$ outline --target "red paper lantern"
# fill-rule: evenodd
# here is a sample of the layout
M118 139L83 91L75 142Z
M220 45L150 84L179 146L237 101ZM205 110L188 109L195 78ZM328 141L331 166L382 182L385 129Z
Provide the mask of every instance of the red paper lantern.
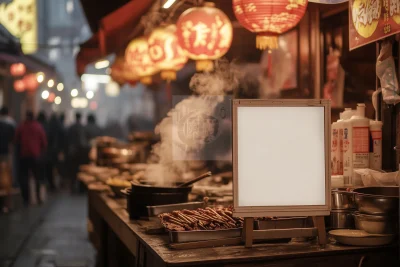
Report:
M221 57L227 52L230 47L232 40L233 31L231 23L228 17L220 10L214 7L214 3L206 3L204 7L197 7L191 8L182 13L177 22L177 35L179 43L186 53L188 57L196 61L196 69L209 71L213 69L212 61Z
M188 58L178 42L178 39L176 35L176 25L170 25L167 27L161 27L157 28L153 31L149 37L148 41L149 47L149 52L151 60L155 63L158 69L161 70L161 78L169 81L176 80L176 72L182 68L185 64L187 62Z
M54 102L54 101L56 97L55 93L53 92L52 91L49 95L49 98L48 96L47 101L51 103Z
M11 75L15 77L22 76L25 74L26 70L26 68L24 64L22 63L15 63L10 66L10 71Z
M278 47L278 35L288 31L297 25L304 15L308 4L308 0L233 0L233 9L236 17L243 26L250 31L257 33L256 42L257 49L274 49Z
M157 69L155 65L152 61L149 54L149 48L147 39L143 37L132 40L129 44L126 50L125 55L125 61L128 69L128 73L132 71L133 72L137 73L140 78L140 81L145 84L151 84L152 80L151 76L157 72Z
M23 80L15 80L14 83L14 90L19 93L22 92L26 91L25 90L25 84Z
M25 85L26 90L29 91L35 91L39 85L37 78L35 74L29 74L25 76L24 76L23 80Z
M122 57L118 57L115 61L113 65L111 67L111 74L110 74L113 81L117 82L118 84L122 85L126 83L136 83L140 78L137 73L136 73L134 68L130 67L126 64L125 59Z

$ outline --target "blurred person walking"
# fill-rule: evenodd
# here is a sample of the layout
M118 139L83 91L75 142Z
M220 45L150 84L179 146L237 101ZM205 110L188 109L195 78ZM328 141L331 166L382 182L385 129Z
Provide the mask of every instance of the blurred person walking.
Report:
M68 177L67 166L66 162L68 153L68 142L67 129L65 125L65 115L66 114L62 113L59 116L59 124L60 130L59 135L60 133L59 142L59 148L58 163L56 167L58 171L58 172L62 179L61 182L61 187L65 187L68 182Z
M8 108L3 106L0 111L0 190L4 190L5 194L4 201L0 207L2 212L7 213L11 208L11 201L12 179L12 143L15 133L15 123L9 115Z
M48 125L48 147L47 151L46 170L46 176L49 183L49 187L50 191L56 191L56 186L54 174L59 161L60 155L62 151L63 141L64 136L63 135L63 130L60 122L56 114L53 113L50 118Z
M29 174L31 171L36 183L36 195L38 204L42 203L40 192L40 188L43 182L44 177L41 168L40 160L47 148L47 141L45 132L42 126L38 122L34 120L34 115L32 111L27 111L26 116L26 120L18 126L15 137L15 141L19 148L19 155L20 169L19 182L23 199L25 205L29 204L30 195L29 180Z
M68 130L67 136L68 142L68 150L67 161L69 173L68 175L70 179L71 183L71 191L74 192L76 191L78 185L77 182L77 174L79 170L79 166L85 163L85 158L87 158L86 152L88 144L85 134L85 128L81 122L82 116L80 113L76 113L75 117L76 121Z
M89 142L97 137L102 135L102 130L96 123L96 118L94 114L89 114L87 118L87 124L85 127L85 136L86 138Z

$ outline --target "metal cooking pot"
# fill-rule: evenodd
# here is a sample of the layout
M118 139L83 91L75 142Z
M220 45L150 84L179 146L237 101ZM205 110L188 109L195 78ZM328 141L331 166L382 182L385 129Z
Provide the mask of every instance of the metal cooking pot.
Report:
M180 187L165 187L145 185L140 184L132 182L132 187L127 193L128 211L131 219L137 219L141 217L147 217L148 213L147 206L152 206L173 204L182 203L188 202L188 196L192 189L192 186L179 188Z
M337 188L339 189L332 190L331 195L332 210L347 210L356 209L355 198L355 193L346 191L343 189Z
M160 186L156 186L150 185L140 184L136 182L131 182L132 186L132 192L139 193L187 193L187 194L191 192L192 190L192 186L184 187L176 187L170 186L172 187ZM176 186L180 185L177 182ZM169 204L174 204L172 203L166 203Z
M355 195L355 201L357 206L360 213L364 213L372 215L395 215L399 213L399 187L365 187L363 188L354 189Z
M329 220L327 221L326 222L328 228L333 229L353 229L355 228L353 215L354 211L348 210L332 210L329 217L324 217Z
M355 213L354 216L355 221L355 225L357 229L366 231L367 233L374 234L398 234L398 216L383 216L363 214L359 213Z

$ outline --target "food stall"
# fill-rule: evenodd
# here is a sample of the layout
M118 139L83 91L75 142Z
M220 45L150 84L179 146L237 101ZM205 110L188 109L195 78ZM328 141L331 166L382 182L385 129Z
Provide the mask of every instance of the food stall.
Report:
M371 53L362 61L356 51L373 49L373 64L398 59L398 53L387 53L377 59L389 42L374 43L397 32L394 22L382 26L380 13L374 17L385 30L384 34L359 32L359 22L344 27L340 23L357 13L348 11L359 7L359 2L326 5L304 1L274 2L285 11L270 10L273 1L257 1L234 0L209 3L201 1L184 1L174 5L174 1L158 1L149 9L136 33L141 31L149 39L139 37L124 47L125 55L117 57L119 74L111 73L121 83L140 80L143 84L157 83L162 79L174 107L158 125L154 136L150 133L133 133L129 145L109 138L98 138L92 164L81 166L78 177L88 188L88 225L89 237L96 249L98 266L367 266L399 266L399 191L396 153L396 103L397 88L388 88L395 83L386 76L387 64L378 80L369 61ZM194 96L175 98L169 87L190 57L195 62L197 71L189 81ZM232 59L246 53L255 58L262 58L266 63L242 62L238 67L219 59L223 54ZM267 31L256 23L269 18L274 26ZM254 88L251 72L261 73ZM373 76L373 84L360 82L359 75L368 80ZM162 23L176 23L176 27L160 27ZM253 36L251 45L243 36ZM388 103L387 90L393 90ZM384 23L390 16L381 14ZM328 27L332 19L338 23ZM254 52L246 52L239 44ZM260 53L254 46L266 50ZM286 70L290 75L278 75ZM399 44L393 40L393 48ZM359 103L354 111L354 103Z

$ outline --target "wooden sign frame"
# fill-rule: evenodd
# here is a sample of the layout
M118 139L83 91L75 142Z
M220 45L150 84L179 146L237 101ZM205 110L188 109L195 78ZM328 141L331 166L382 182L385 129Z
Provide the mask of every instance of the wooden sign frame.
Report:
M283 217L288 216L326 216L330 214L331 205L330 204L331 197L330 190L330 138L330 126L331 122L330 115L330 100L324 100L263 100L259 99L253 100L241 100L237 99L233 101L232 109L233 107L233 188L234 210L234 216L241 217L252 217L275 216L279 216ZM238 185L238 123L237 119L239 107L311 107L324 107L325 129L325 205L301 206L285 206L263 207L258 206L244 207L239 207L238 198L238 194L239 190Z
M330 138L331 115L330 100L258 100L242 100L238 99L232 101L233 127L233 189L234 209L233 216L245 218L242 238L245 242L245 247L252 247L253 240L271 239L278 238L315 236L319 236L319 243L322 245L326 244L326 236L324 218L321 216L326 216L330 214L331 205L330 182L331 171L330 148L331 143ZM239 190L238 185L238 150L238 107L324 107L324 113L325 169L325 205L293 206L251 206L239 207L238 194ZM280 216L278 217L299 216L313 216L314 228L282 229L260 230L253 230L254 217L265 217Z

